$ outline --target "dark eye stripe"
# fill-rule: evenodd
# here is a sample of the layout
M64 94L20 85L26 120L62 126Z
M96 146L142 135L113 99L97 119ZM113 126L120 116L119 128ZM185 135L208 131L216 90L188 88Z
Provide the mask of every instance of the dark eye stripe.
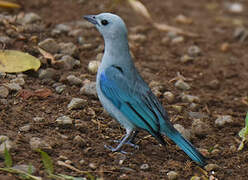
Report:
M103 20L102 19L101 24L105 26L106 24L107 26L108 22L107 20Z

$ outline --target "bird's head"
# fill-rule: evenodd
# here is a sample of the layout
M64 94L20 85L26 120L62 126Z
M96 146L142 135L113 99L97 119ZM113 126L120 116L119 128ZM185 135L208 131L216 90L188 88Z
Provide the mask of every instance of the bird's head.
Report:
M85 19L95 25L95 26L102 35L103 36L105 41L111 40L109 41L116 40L120 40L120 38L127 38L127 31L126 26L123 20L118 16L114 14L108 13L100 13L102 14L94 15L90 15L84 16Z

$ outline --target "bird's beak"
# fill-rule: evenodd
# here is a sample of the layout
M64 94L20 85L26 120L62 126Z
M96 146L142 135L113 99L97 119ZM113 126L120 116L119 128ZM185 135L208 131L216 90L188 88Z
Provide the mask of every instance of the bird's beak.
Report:
M95 15L87 15L83 17L85 19L91 23L95 25L99 25L95 17Z

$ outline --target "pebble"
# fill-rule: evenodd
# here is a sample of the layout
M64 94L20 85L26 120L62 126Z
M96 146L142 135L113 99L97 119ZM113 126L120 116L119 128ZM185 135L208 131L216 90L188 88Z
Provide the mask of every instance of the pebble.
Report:
M210 171L217 170L220 168L217 164L209 164L204 167L204 168L206 171Z
M191 103L189 107L191 110L197 110L199 106L199 105L195 103Z
M232 123L233 121L232 116L228 115L222 115L224 116L219 116L215 121L215 125L219 126L217 127L222 127L228 123Z
M5 78L7 75L5 72L0 72L0 78Z
M79 135L78 135L74 137L73 142L77 144L82 147L86 145L85 139L84 139Z
M18 91L22 89L22 88L19 84L15 83L5 83L4 86L6 87L11 91Z
M87 102L86 100L79 98L73 98L70 103L69 103L67 107L69 110L78 109L82 109L85 105Z
M56 120L57 123L61 125L72 125L73 121L70 117L66 116L60 116L62 117L58 117Z
M25 81L23 77L18 77L16 78L11 80L10 82L12 83L16 83L22 86L25 84Z
M164 97L168 103L173 103L175 99L175 98L174 94L168 91L166 91L166 93L165 91L163 95Z
M97 167L95 163L90 163L89 166L91 169L96 169Z
M78 162L82 165L86 162L84 161L86 160L82 159Z
M25 13L24 17L21 18L17 20L19 23L24 24L34 23L35 22L41 20L41 18L38 14L31 12L26 14Z
M169 31L167 34L167 38L168 36L170 40L171 38L171 40L179 36L178 35L176 32Z
M149 165L147 164L142 164L140 167L141 170L145 170L149 169Z
M26 124L28 125L25 125L19 128L20 131L23 132L27 132L31 129L31 125L30 124Z
M4 135L0 135L0 157L4 157L4 154L5 146L7 150L10 151L10 150L13 146L13 142L9 139L9 137Z
M54 31L52 33L58 34L63 33L68 33L71 29L71 27L69 25L65 24L58 24L57 26L56 24Z
M69 84L74 85L82 85L83 81L79 78L74 75L68 75L70 76L66 76L68 77L66 78Z
M66 85L59 85L61 86L57 86L55 89L55 91L59 94L60 94L66 89Z
M174 124L174 128L178 130L183 136L185 138L188 140L192 139L191 138L191 134L190 130L187 129L182 126L183 125L178 124Z
M70 42L66 43L59 43L60 49L60 53L67 55L74 56L74 57L78 55L78 50L76 45Z
M189 113L188 113L191 118L198 119L208 118L209 117L205 114L200 112L195 112L189 111Z
M243 27L237 27L234 32L233 34L234 38L240 41L241 42L243 42L247 39L248 35L248 30Z
M80 92L82 94L88 95L92 95L96 97L97 97L96 84L96 82L85 82L83 86L81 87Z
M238 14L243 12L244 9L242 4L238 2L233 2L235 3L226 3L226 6L229 12Z
M58 43L52 38L48 38L44 40L39 43L38 46L42 49L53 54L57 53L58 52L59 52L60 47Z
M182 101L185 102L190 103L194 102L195 103L199 103L200 102L200 98L196 96L183 94L181 97Z
M184 37L182 36L178 36L176 37L173 39L172 39L171 43L174 44L176 44L184 42Z
M196 135L200 136L204 136L208 134L209 128L209 127L206 123L199 119L194 119L192 125L191 131Z
M88 69L90 73L95 74L96 74L101 63L100 61L90 61L88 65Z
M2 98L6 98L8 96L9 92L8 88L4 87L5 86L0 86L0 97Z
M143 43L147 41L147 37L145 35L141 34L131 34L130 36L129 34L129 39L132 41L139 43Z
M0 42L7 45L11 45L13 43L13 39L9 38L11 37L5 36L0 36Z
M76 37L80 36L82 39L83 37L79 35L82 35L83 32L82 29L74 29L68 32L68 34L69 36Z
M181 111L182 113L183 107L179 105L178 105L172 105L171 107L176 111L180 113Z
M174 84L176 88L183 90L189 90L190 89L190 85L182 80L180 79L178 80L177 80L175 84Z
M71 165L72 163L72 161L70 160L65 160L65 164Z
M40 69L39 71L39 75L38 75L40 79L55 79L57 77L57 73L55 69L51 68L47 68L45 69Z
M103 57L103 53L98 53L96 59L97 61L101 61L102 57Z
M62 68L68 70L72 70L75 66L80 65L80 61L74 58L69 55L65 55L63 56L62 57L62 58L56 62L56 65L60 67L58 68Z
M42 117L35 117L34 116L33 121L38 122L43 122L45 119Z
M50 150L51 148L51 146L45 141L38 137L33 137L31 138L29 143L32 150L42 149L43 150Z
M193 20L181 14L180 14L175 18L176 22L183 24L192 24L193 22Z
M197 56L201 55L201 50L198 46L194 45L192 47L191 45L188 49L188 52L189 56L193 57L197 57Z
M26 172L30 174L32 174L36 172L36 169L33 165L29 164L30 165L23 164L19 164L21 165L16 165L12 167L13 169L20 170Z
M177 172L173 171L169 171L167 174L168 179L171 180L176 180L178 177L179 176Z
M194 58L186 54L187 55L183 55L180 60L182 63L186 63L191 62L195 59Z
M220 83L219 80L215 79L215 80L210 81L208 85L210 88L214 89L218 89L220 87Z

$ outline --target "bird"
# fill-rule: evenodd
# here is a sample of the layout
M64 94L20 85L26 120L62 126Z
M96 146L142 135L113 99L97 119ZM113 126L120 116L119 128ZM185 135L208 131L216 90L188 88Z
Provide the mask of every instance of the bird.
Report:
M124 127L126 131L125 135L117 146L118 147L105 146L113 152L120 151L124 144L132 144L132 141L140 130L144 130L151 134L161 144L165 146L166 143L162 136L166 136L173 141L194 161L201 166L205 166L206 162L205 157L187 140L176 130L170 121L168 114L158 99L153 93L136 68L133 61L129 50L128 39L128 33L127 28L122 18L115 14L106 12L95 15L89 15L83 16L83 18L93 24L103 37L104 41L104 52L101 63L98 69L96 77L96 88L99 100L107 112Z

